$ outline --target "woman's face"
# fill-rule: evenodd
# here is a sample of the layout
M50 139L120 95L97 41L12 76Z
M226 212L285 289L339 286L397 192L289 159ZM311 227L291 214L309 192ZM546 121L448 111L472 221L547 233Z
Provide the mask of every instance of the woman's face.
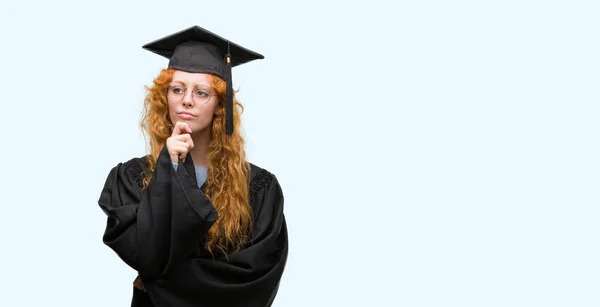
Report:
M173 79L167 91L167 98L170 118L173 124L179 121L188 123L193 133L209 129L219 101L218 96L212 96L217 94L211 86L210 75L201 73L190 73L182 71L175 71L173 75Z

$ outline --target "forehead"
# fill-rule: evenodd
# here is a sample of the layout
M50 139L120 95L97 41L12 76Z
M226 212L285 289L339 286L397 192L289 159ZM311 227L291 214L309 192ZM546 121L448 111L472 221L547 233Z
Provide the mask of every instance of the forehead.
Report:
M192 84L193 85L205 85L210 86L210 75L202 73L192 73L176 70L173 75L173 79L172 82L179 82L188 85Z

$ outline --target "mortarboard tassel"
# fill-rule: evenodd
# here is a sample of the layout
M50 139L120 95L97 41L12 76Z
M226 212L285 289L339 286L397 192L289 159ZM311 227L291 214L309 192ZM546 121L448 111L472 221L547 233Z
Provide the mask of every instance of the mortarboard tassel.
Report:
M233 95L232 83L231 60L231 56L229 50L229 42L228 44L228 51L226 57L226 134L230 136L233 132Z

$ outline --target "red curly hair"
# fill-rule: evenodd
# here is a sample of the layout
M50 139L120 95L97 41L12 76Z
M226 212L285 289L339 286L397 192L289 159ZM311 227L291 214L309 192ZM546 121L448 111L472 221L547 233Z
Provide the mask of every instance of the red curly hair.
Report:
M218 252L225 254L239 250L240 246L249 239L249 234L252 228L252 214L249 202L249 189L250 167L246 160L244 146L245 142L241 134L241 122L240 115L243 111L243 107L236 98L234 92L234 106L233 110L234 128L233 134L229 136L225 134L225 107L226 81L210 74L211 85L218 94L219 103L212 121L212 132L208 147L208 176L206 182L206 194L216 208L219 216L208 232L206 247L210 254L214 255ZM148 186L160 152L166 143L167 138L171 136L174 125L170 119L165 90L172 79L175 69L163 69L153 81L153 86L145 87L147 92L140 125L145 133L150 139L150 153L147 157L149 169L144 179L144 189Z

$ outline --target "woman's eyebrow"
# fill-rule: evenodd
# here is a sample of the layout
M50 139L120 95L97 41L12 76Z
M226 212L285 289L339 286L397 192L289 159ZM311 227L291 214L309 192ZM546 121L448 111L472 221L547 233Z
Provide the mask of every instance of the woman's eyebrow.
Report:
M170 83L173 84L181 84L185 86L187 85L185 82L181 81L174 80Z
M175 80L170 83L172 84L180 84L186 87L187 87L187 83L186 83L182 81ZM210 88L210 86L202 83L194 84L194 86L196 86L206 88Z

